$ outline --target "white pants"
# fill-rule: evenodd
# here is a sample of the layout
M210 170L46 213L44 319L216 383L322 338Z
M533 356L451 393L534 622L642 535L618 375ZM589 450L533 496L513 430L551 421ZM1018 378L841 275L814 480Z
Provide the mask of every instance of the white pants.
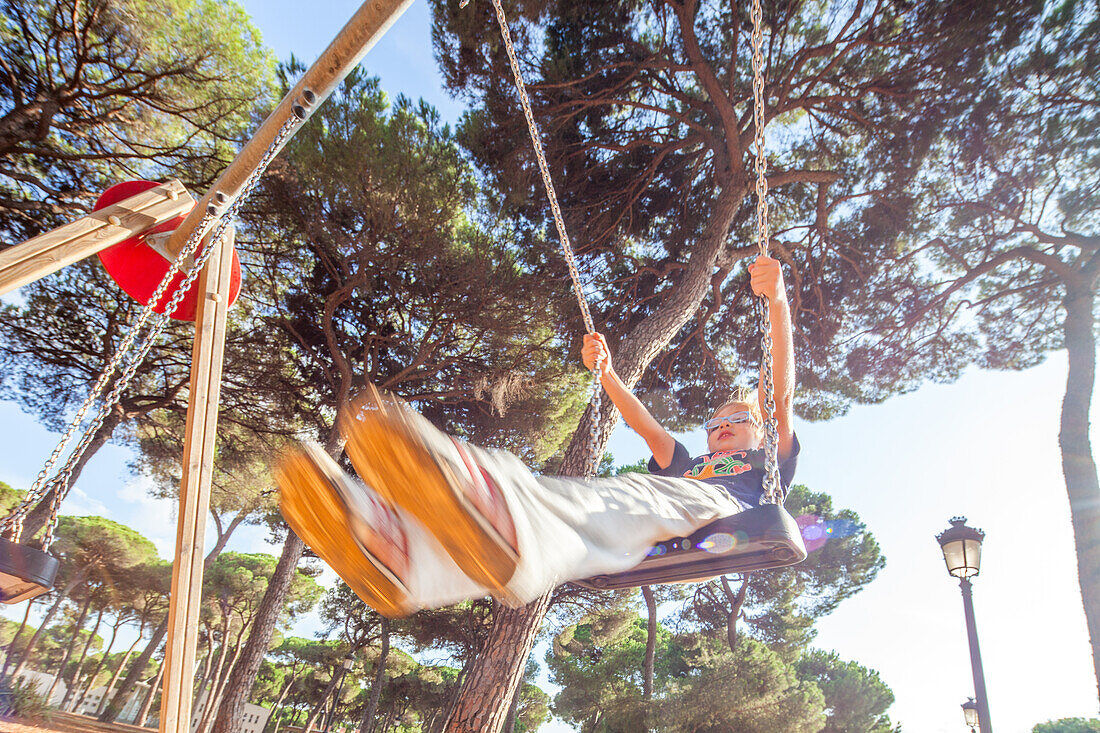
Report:
M515 526L520 561L505 590L504 599L512 603L528 603L562 582L626 570L638 564L657 541L686 535L716 519L744 511L744 505L720 487L697 480L633 473L602 479L536 477L518 458L504 451L487 450L467 445L475 461L490 473L504 495ZM413 604L428 609L490 594L463 574L438 543L414 518L402 512L407 529L412 570L408 585Z

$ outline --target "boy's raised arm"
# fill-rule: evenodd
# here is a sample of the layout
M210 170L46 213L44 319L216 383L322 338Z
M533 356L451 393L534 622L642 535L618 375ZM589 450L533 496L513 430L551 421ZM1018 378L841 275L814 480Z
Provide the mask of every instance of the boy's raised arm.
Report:
M600 364L601 384L622 416L627 425L640 435L646 442L659 466L665 469L671 464L675 447L675 440L653 417L646 408L622 381L614 370L605 337L601 333L585 334L581 360L590 371L596 368L597 360Z
M793 398L795 387L795 377L791 315L779 261L761 254L749 268L752 290L756 295L767 297L769 305L769 316L772 341L773 380L778 434L778 455L780 462L788 457L793 449ZM765 396L761 393L760 398L763 413Z

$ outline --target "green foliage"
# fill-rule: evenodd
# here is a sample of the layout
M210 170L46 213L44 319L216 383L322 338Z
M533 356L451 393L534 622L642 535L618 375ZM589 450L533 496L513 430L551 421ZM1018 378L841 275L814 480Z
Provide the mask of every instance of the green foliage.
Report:
M86 206L90 195L119 179L176 175L191 183L209 182L234 154L237 140L252 123L250 114L269 100L273 61L245 12L230 0L6 0L0 4L0 62L8 71L0 82L0 113L5 121L0 147L4 170L0 178L0 230L15 241L54 225L63 213L71 214Z
M543 260L548 244L528 241L481 212L485 198L451 131L430 106L400 97L391 105L374 80L355 70L287 146L283 173L268 179L257 203L245 216L255 264L266 273L265 325L289 360L272 385L284 399L283 419L298 419L321 436L328 433L333 408L369 380L415 402L417 409L449 432L485 444L512 447L534 466L553 454L568 435L584 398L573 366L563 367L563 348L556 338L555 321L561 284L545 277Z
M547 659L552 680L563 688L554 699L553 712L587 731L609 733L648 729L656 731L817 731L824 722L824 698L815 682L800 678L795 668L763 644L746 639L732 653L724 642L699 634L675 636L659 626L652 700L643 700L641 673L646 638L645 621L629 613L597 614L558 635Z
M743 619L749 635L773 645L793 661L814 636L813 623L831 612L843 601L858 592L875 578L885 563L877 542L852 510L834 508L828 495L811 491L803 485L793 485L786 501L785 507L804 527L809 555L805 561L793 567L754 572L733 579L743 587L744 598L736 596L743 588L734 588L735 582L712 581L697 587L692 607L694 619L711 633L731 637L731 623Z
M136 566L149 564L158 561L156 548L152 543L135 530L112 520L98 516L79 517L61 516L58 521L57 534L53 549L63 560L63 565L68 564L77 572L84 570L88 577L105 586L113 587L119 584L122 574Z
M891 733L894 729L885 712L894 701L894 694L880 679L878 673L853 662L841 660L837 654L813 650L803 654L796 665L801 678L815 681L825 697L826 723L822 733Z
M667 731L707 731L736 730L748 733L767 733L771 731L817 731L821 729L824 704L823 695L815 683L799 679L796 671L768 646L746 639L731 653L724 642L697 637L686 642L682 654L682 666L670 684L670 698L656 710Z
M634 473L648 473L648 459L644 458L638 460L636 463L617 466L615 470L615 474Z
M517 694L519 699L515 707L515 715L513 729L514 733L529 733L538 730L542 724L550 719L550 696L533 682L539 674L539 666L534 660L529 658Z
M1100 719L1070 718L1056 720L1038 724L1032 728L1032 733L1094 733L1100 730Z
M0 517L5 517L13 511L21 502L26 492L21 490L14 489L4 482L0 482Z
M536 0L512 6L517 43L555 179L583 272L593 273L600 328L608 332L613 350L635 359L673 341L641 377L639 390L672 409L659 410L673 429L699 423L736 385L756 381L759 350L744 261L756 253L751 200L753 123L748 8L727 2L569 3ZM983 88L983 74L1003 59L1040 7L1027 0L1011 2L913 3L891 0L870 7L859 3L764 3L763 23L770 31L764 105L781 113L768 121L771 219L785 265L795 323L800 414L820 419L843 411L852 401L875 402L929 379L953 378L973 341L936 339L929 349L897 349L897 338L872 333L897 310L922 302L917 268L892 261L919 216L909 185L923 179L922 163L933 157L943 117L968 106ZM487 7L468 12L445 0L433 0L435 47L447 85L474 102L458 133L485 174L501 191L503 212L534 231L550 223L519 105L501 68L500 44Z
M644 698L647 621L628 608L598 610L564 628L555 639L548 659L552 680L563 688L554 699L553 710L585 731L719 731L891 731L885 712L894 697L875 672L820 652L805 652L805 647L814 634L813 623L870 582L885 563L877 544L854 512L834 509L829 497L795 485L786 505L807 530L809 558L799 566L710 581L695 587L654 588L659 603L666 603L687 592L692 600L683 607L675 635L659 622L656 627L652 698Z
M0 646L5 647L6 653L12 653L7 648L11 643L20 626L18 622L7 619L0 618ZM33 628L23 630L24 635L33 633Z
M532 733L540 728L542 724L549 721L551 716L550 712L551 696L536 685L524 682L519 690L520 700L518 704L514 729L515 733Z
M274 556L258 553L222 552L204 574L204 589L205 613L212 617L219 617L232 628L246 626L252 622L278 561ZM298 570L291 582L291 586L280 615L281 620L286 621L313 608L325 590L314 578Z
M6 717L10 716L36 723L48 723L51 716L51 710L48 705L45 697L37 692L35 684L27 679L19 679L10 688L9 695L5 701L7 710L0 710L0 715Z

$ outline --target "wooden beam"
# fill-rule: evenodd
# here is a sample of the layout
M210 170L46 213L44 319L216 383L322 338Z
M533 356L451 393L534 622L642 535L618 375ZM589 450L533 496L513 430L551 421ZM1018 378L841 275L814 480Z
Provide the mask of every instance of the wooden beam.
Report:
M200 278L200 299L198 303L181 481L175 558L173 565L172 581L159 730L163 733L190 733L194 665L199 626L199 611L202 591L204 543L216 433L225 337L232 268L233 235L230 228L220 248L212 254Z
M228 205L239 196L247 179L276 139L278 133L285 123L295 115L295 107L300 107L306 115L323 102L414 0L367 0L298 82L286 95L167 242L166 249L172 258L177 255L212 204Z
M19 244L0 251L0 295L11 291L131 237L139 235L151 228L188 212L194 206L194 199L177 179L162 184Z

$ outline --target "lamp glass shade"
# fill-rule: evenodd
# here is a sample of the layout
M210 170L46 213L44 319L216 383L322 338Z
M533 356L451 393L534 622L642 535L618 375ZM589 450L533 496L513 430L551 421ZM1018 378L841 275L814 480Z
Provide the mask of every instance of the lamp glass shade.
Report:
M943 543L942 548L948 571L953 577L964 578L974 576L979 573L980 566L981 542L971 539L962 539Z
M976 701L972 698L961 705L964 716L965 724L973 728L979 725L979 720Z
M344 659L342 664L344 670L351 670L355 662L354 658L349 656Z
M951 575L961 579L977 575L980 567L981 545L985 534L980 530L966 526L966 517L955 517L950 520L951 527L935 537L940 545L948 570Z

